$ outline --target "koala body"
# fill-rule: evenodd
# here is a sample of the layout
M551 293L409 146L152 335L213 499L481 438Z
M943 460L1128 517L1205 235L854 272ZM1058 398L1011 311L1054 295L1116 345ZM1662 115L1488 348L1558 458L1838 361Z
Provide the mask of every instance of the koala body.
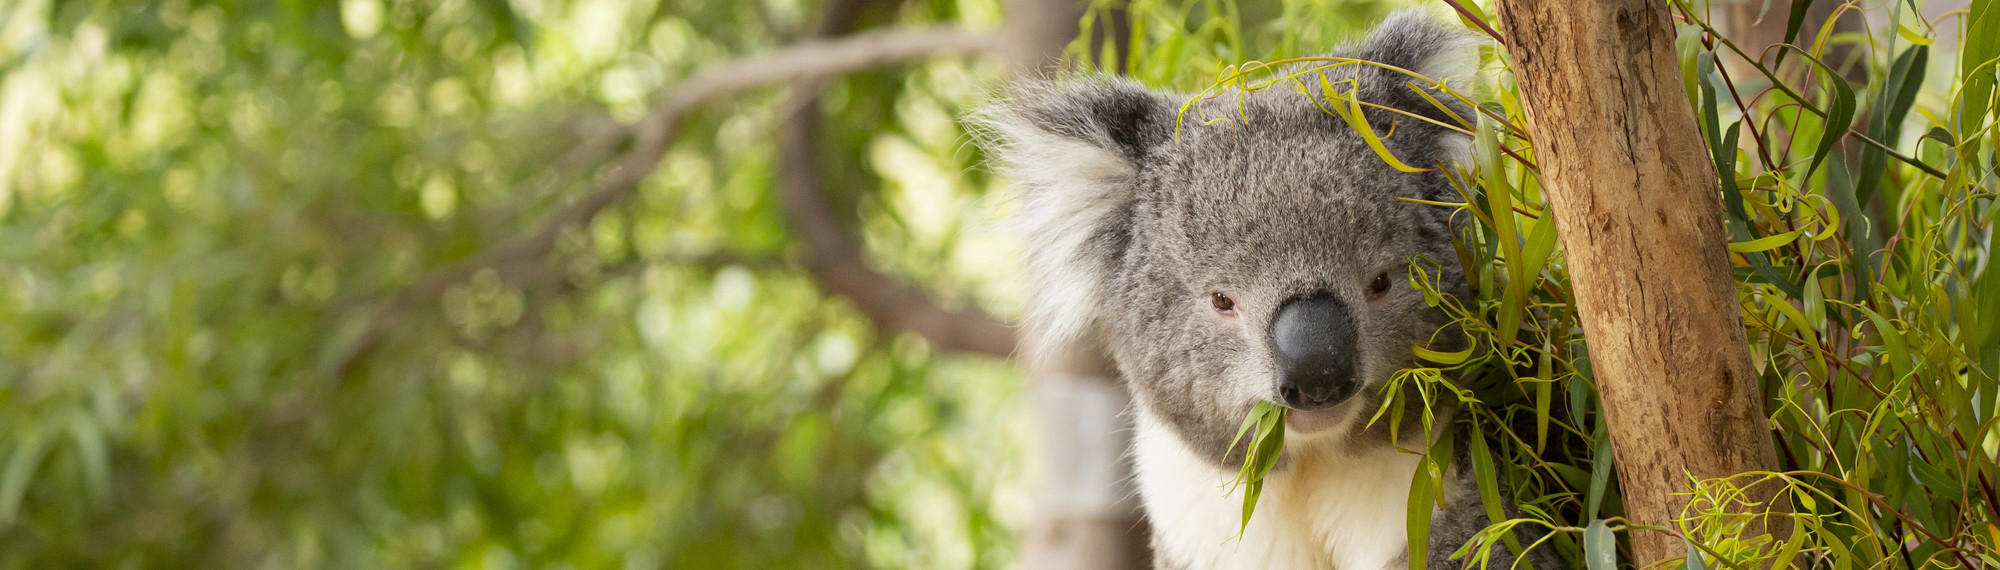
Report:
M1021 222L1027 244L1031 339L1046 346L1098 334L1135 397L1136 462L1139 491L1154 532L1155 557L1162 568L1385 568L1406 566L1405 514L1409 484L1425 445L1414 426L1400 426L1404 441L1390 441L1388 421L1365 425L1382 403L1389 376L1412 363L1414 344L1449 349L1459 334L1438 334L1450 321L1409 284L1409 265L1420 258L1437 290L1466 299L1466 283L1454 252L1452 209L1397 200L1459 201L1441 172L1405 173L1387 165L1349 124L1328 110L1327 87L1367 103L1408 111L1450 125L1470 109L1440 110L1416 91L1428 86L1394 70L1351 64L1316 70L1304 66L1271 74L1299 79L1252 91L1232 90L1206 97L1153 91L1126 80L1100 78L1019 88L988 120L1003 166L1023 187ZM1384 22L1358 49L1341 54L1444 79L1470 76L1477 44L1407 11ZM1255 515L1239 537L1241 497L1223 492L1242 462L1243 446L1230 441L1253 405L1261 400L1290 407L1284 451L1268 476ZM1370 107L1363 117L1401 162L1423 168L1461 159L1470 142L1462 133ZM1434 513L1429 558L1434 567L1457 567L1448 555L1487 523L1476 492L1455 467L1444 489L1447 507ZM1450 97L1431 90L1432 98L1455 106Z

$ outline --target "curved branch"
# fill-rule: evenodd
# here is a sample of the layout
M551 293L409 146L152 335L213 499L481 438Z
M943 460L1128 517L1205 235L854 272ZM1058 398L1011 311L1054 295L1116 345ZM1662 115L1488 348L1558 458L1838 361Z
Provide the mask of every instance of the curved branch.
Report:
M1014 355L1016 335L1011 327L975 308L948 311L923 291L873 268L864 249L846 233L825 198L818 156L821 117L818 101L822 86L820 81L807 80L794 83L794 95L784 108L794 111L780 133L779 182L782 211L803 250L801 262L823 292L844 298L882 330L912 332L940 349L1006 358ZM844 33L854 25L856 2L834 2L818 33L823 36Z
M925 293L873 268L862 248L840 227L824 197L816 157L819 123L815 92L799 91L799 112L781 132L779 180L783 212L803 249L802 263L824 292L847 299L881 329L915 333L942 350L978 353L1003 358L1011 357L1016 347L1013 328L976 309L947 310Z
M684 117L707 102L743 91L778 83L815 79L933 56L993 52L999 47L998 37L990 32L942 28L938 29L885 31L835 39L806 41L765 54L754 56L707 68L664 92L650 112L633 127L632 143L588 194L546 218L535 232L418 279L376 310L351 341L322 361L321 369L336 377L346 377L361 357L375 349L405 314L483 269L492 269L506 276L532 270L522 265L549 253L565 230L585 224L609 206L630 196L656 169Z

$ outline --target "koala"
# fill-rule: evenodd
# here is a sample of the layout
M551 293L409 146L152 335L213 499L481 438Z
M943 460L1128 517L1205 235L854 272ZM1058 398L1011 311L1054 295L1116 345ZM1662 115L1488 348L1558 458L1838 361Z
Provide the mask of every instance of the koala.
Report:
M1095 335L1132 391L1136 477L1159 568L1387 568L1408 566L1405 514L1410 482L1426 446L1414 425L1399 426L1404 441L1392 441L1387 419L1369 426L1391 374L1414 363L1413 344L1448 349L1450 320L1410 284L1409 265L1421 258L1439 292L1470 298L1451 240L1456 230L1452 208L1397 200L1461 201L1441 172L1407 173L1390 167L1345 120L1325 109L1324 88L1449 124L1471 113L1434 89L1430 96L1455 108L1441 111L1415 90L1429 86L1397 72L1364 64L1316 70L1300 67L1272 74L1304 73L1298 81L1204 96L1151 90L1126 79L1094 78L1019 86L985 119L1001 168L1022 186L1019 221L1025 234L1031 342L1047 347ZM1417 13L1404 11L1385 21L1359 46L1339 53L1440 78L1467 78L1475 69L1477 43ZM1255 515L1239 535L1242 498L1224 490L1241 465L1244 446L1231 444L1248 411L1261 400L1287 407L1285 447L1265 483ZM1362 116L1396 158L1417 168L1467 160L1468 136L1424 121L1370 107ZM1434 513L1427 558L1434 569L1460 567L1449 555L1488 522L1461 457L1447 475L1445 506ZM1502 546L1490 561L1503 569L1515 560Z

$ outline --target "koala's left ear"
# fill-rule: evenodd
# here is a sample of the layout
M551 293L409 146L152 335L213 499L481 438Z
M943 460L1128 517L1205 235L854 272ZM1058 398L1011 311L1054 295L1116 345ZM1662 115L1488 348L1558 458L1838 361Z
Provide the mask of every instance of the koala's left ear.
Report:
M1468 95L1480 62L1478 50L1482 42L1478 36L1449 28L1418 9L1399 11L1384 21L1368 36L1357 57L1361 59L1399 67L1442 82L1454 91ZM1356 66L1360 98L1370 102L1418 114L1446 124L1456 124L1453 114L1466 120L1474 120L1472 110L1456 98L1402 73L1371 66ZM1401 126L1413 127L1424 135L1413 138L1439 155L1414 157L1421 162L1436 159L1469 161L1471 138L1457 132L1405 118ZM1389 132L1390 112L1372 108L1366 113L1379 132ZM1426 150L1409 146L1410 137L1402 137L1402 151ZM1451 112L1442 111L1432 100L1445 105Z
M1030 301L1027 318L1030 346L1038 356L1051 354L1050 349L1091 332L1100 320L1104 294L1111 274L1128 246L1131 209L1142 164L1154 149L1171 141L1178 100L1121 79L1092 79L1061 84L1033 83L1016 88L1003 103L980 117L988 149L996 156L1003 172L1016 180L1022 189L1017 228L1024 240Z

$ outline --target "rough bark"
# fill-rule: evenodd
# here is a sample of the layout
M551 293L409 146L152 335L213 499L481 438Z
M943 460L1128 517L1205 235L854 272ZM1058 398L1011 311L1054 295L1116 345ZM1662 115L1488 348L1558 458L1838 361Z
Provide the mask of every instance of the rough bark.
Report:
M1687 501L1690 477L1709 478L1778 467L1740 316L1726 251L1718 186L1691 109L1682 94L1667 5L1663 0L1506 0L1499 5L1507 42L1518 78L1544 182L1565 251L1603 408L1609 426L1627 518L1642 524L1668 526ZM1632 549L1641 566L1682 556L1681 540L1657 531L1631 534Z
M1060 348L1053 354L1028 354L1024 360L1030 381L1031 400L1040 419L1042 467L1037 485L1035 517L1022 534L1021 567L1041 569L1141 569L1150 567L1149 531L1136 503L1129 460L1130 432L1123 419L1130 397L1095 340L1083 340ZM1010 62L1017 77L1044 76L1058 64L1063 49L1079 32L1078 24L1087 0L1009 0L1007 28ZM1099 23L1097 32L1124 33L1124 23L1117 17Z

